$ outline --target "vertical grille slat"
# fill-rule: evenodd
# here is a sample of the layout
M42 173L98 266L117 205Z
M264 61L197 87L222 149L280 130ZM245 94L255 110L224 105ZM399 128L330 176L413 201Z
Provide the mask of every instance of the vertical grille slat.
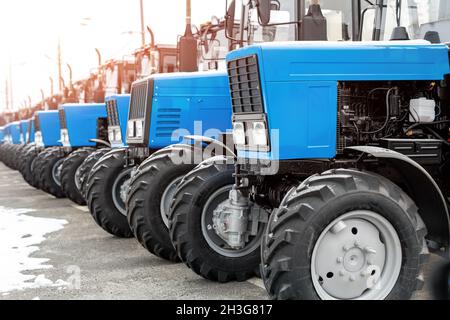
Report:
M262 113L264 112L258 63L257 55L253 55L228 62L228 72L231 96L234 114L245 113Z
M109 126L120 126L118 111L117 106L117 100L109 100L111 101L107 101L107 108L108 122Z
M40 126L39 117L37 114L34 119L35 132L41 131L40 130Z
M60 127L63 129L67 129L67 125L65 111L64 109L60 109L59 111Z
M150 83L146 80L144 81L133 83L131 95L130 111L129 120L144 119L145 117L147 103L148 89L148 83Z

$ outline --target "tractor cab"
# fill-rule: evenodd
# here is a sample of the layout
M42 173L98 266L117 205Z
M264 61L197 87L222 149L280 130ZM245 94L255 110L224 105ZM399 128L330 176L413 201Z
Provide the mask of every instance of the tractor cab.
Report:
M146 46L135 51L134 55L136 60L135 67L136 65L136 71L137 79L142 79L150 75L157 73L169 73L178 72L178 51L176 45L151 44Z

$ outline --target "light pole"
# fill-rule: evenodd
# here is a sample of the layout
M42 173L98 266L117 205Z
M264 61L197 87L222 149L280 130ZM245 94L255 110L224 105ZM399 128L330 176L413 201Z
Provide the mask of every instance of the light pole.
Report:
M143 0L140 0L140 9L141 27L141 31L142 47L146 46L145 45L145 30L144 13L144 7Z

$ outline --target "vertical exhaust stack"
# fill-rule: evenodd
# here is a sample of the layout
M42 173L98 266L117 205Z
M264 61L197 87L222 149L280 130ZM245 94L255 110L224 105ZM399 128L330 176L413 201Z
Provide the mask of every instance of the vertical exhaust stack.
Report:
M327 21L322 12L319 0L311 0L308 12L303 18L301 29L301 40L306 41L328 41L327 30Z
M191 0L186 0L186 28L184 36L180 37L179 50L179 66L180 72L193 72L198 71L198 64L197 41L194 37L192 33L191 14Z

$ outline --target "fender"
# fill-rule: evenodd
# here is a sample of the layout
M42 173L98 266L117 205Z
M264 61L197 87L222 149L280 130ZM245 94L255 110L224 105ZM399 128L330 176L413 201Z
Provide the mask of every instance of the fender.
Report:
M407 156L391 150L377 147L362 146L352 147L346 149L361 152L372 156L387 163L396 169L401 175L407 186L411 196L419 208L419 212L427 227L428 231L428 239L438 243L440 247L445 247L448 253L450 230L450 220L447 201L438 185L432 177L424 168Z
M111 148L111 144L109 142L99 139L91 139L88 141L95 143L106 146L107 147Z
M215 146L221 148L223 148L229 154L227 155L234 157L236 160L237 156L235 152L235 151L230 148L222 142L218 140L208 137L196 135L191 135L187 136L182 137L187 141L202 142L208 145L209 146ZM222 136L226 137L226 134Z

